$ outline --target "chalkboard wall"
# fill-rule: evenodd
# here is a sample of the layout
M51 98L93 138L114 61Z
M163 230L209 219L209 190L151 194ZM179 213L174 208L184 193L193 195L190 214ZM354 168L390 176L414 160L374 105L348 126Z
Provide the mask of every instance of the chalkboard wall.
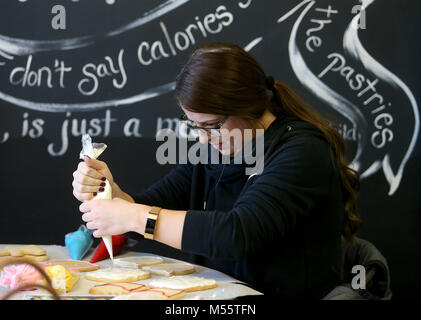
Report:
M108 163L117 182L128 192L139 192L167 173L174 165L159 165L154 155L160 143L154 139L161 128L177 128L180 111L173 99L174 78L196 45L209 41L233 41L252 53L262 64L267 74L287 83L320 112L338 125L347 144L349 157L362 176L359 210L364 224L359 236L374 243L388 260L391 270L392 290L396 299L418 298L417 285L421 284L421 209L419 123L420 79L419 1L410 1L358 0L222 1L176 0L158 1L98 0L62 1L7 0L0 3L0 243L64 244L64 235L77 229L81 222L78 202L72 195L72 174L77 166L82 134L89 133L95 141L107 143L108 148L101 158ZM151 251L158 250L174 257L183 257L174 250L160 245L150 245L140 250Z

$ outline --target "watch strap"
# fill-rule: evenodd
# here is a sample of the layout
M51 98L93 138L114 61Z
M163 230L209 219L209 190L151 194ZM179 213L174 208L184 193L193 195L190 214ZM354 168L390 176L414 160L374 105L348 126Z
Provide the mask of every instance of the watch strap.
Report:
M161 208L154 206L149 210L149 211L147 216L145 228L144 237L147 239L151 239L152 241L154 237L154 233L158 216L160 211L161 211Z

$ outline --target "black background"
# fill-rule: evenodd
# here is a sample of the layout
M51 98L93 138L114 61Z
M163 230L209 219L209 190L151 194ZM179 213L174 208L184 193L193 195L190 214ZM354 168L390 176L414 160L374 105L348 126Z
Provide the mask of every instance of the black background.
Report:
M93 96L83 97L74 90L80 74L74 78L70 75L65 89L27 88L11 87L8 78L11 67L25 64L27 56L15 57L14 61L0 68L0 91L33 101L72 103L105 100L126 97L147 89L173 81L179 69L193 49L193 45L183 52L178 52L177 56L155 62L149 67L141 67L135 60L135 53L141 41L164 40L158 24L162 20L171 32L180 31L197 16L203 17L223 3L234 16L234 22L218 34L197 38L197 44L216 40L234 42L244 47L256 37L263 36L263 41L251 51L261 62L267 73L287 83L296 90L317 109L324 111L326 106L301 85L290 66L287 43L296 14L279 26L275 20L301 1L252 1L248 9L240 9L237 1L191 1L170 13L131 31L105 40L101 35L140 16L163 1L117 1L112 7L101 0L75 1L29 1L25 3L9 0L0 3L0 35L35 40L54 40L96 34L96 42L91 46L70 50L33 53L34 65L51 65L55 58L63 60L77 70L86 63L100 60L106 55L116 57L121 47L125 49L128 79L124 90L117 91L110 86L110 81L101 86ZM3 131L11 132L9 140L0 145L0 243L64 244L64 235L77 229L81 223L78 201L72 197L72 173L76 168L81 147L80 136L70 136L68 148L64 155L52 157L46 150L50 143L60 144L60 128L66 117L66 112L45 112L28 109L0 100L0 138ZM388 196L389 186L381 169L363 180L359 201L359 210L363 220L363 227L359 236L373 242L387 259L391 270L392 289L395 299L419 299L418 286L421 282L421 203L420 172L421 148L418 142L407 163L398 190L392 195ZM132 104L86 112L73 111L68 118L77 119L103 118L105 109L111 110L112 117L118 120L112 124L110 135L94 137L94 141L105 142L109 148L101 157L109 166L117 182L127 192L139 192L167 173L174 165L161 166L156 162L155 153L158 144L154 137L158 117L177 117L179 111L170 92L159 97ZM378 1L367 10L367 28L359 33L361 41L368 52L406 83L419 103L420 93L420 69L419 14L421 7L419 1ZM44 135L35 139L20 136L23 117L26 112L30 119L41 118L45 120ZM67 30L53 30L51 26L51 6L63 4L67 11ZM142 138L124 137L121 126L132 117L141 118ZM358 1L316 1L321 7L329 5L342 11L349 10ZM139 249L147 251L161 250L164 254L183 258L176 250L156 244L150 244ZM341 44L333 35L330 39L323 38L326 47L340 50ZM394 101L395 108L403 107L408 101ZM325 66L326 62L312 60L311 65ZM343 91L343 84L338 82L333 89ZM401 122L399 130L409 130L405 122ZM336 21L338 26L349 24L349 20ZM414 119L408 118L406 123L411 124ZM349 151L356 147L350 143Z

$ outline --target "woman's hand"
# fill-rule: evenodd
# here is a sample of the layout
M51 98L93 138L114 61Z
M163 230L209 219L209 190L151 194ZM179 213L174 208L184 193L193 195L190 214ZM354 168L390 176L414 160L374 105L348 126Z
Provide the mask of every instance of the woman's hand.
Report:
M90 157L84 156L84 161L80 162L77 169L73 174L73 180L72 184L73 188L73 194L79 201L83 201L90 200L99 192L104 191L105 181L107 179L112 187L114 196L118 196L116 188L114 182L113 177L106 163L105 162L89 158Z
M132 231L142 234L144 233L146 217L150 207L145 205L137 204L119 198L115 198L111 200L96 200L86 201L78 207L83 214L81 219L86 222L87 229L94 230L93 237L99 237L109 235L114 235L121 234Z

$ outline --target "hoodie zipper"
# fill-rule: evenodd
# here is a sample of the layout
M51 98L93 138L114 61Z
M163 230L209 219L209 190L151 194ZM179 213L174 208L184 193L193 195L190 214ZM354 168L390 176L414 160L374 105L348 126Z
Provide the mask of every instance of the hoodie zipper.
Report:
M223 164L223 167L221 171L221 174L220 174L218 179L214 187L212 188L214 189L216 188L220 181L225 169L226 165L227 164ZM208 190L203 204L203 210L206 210L207 201L210 191L211 190Z

